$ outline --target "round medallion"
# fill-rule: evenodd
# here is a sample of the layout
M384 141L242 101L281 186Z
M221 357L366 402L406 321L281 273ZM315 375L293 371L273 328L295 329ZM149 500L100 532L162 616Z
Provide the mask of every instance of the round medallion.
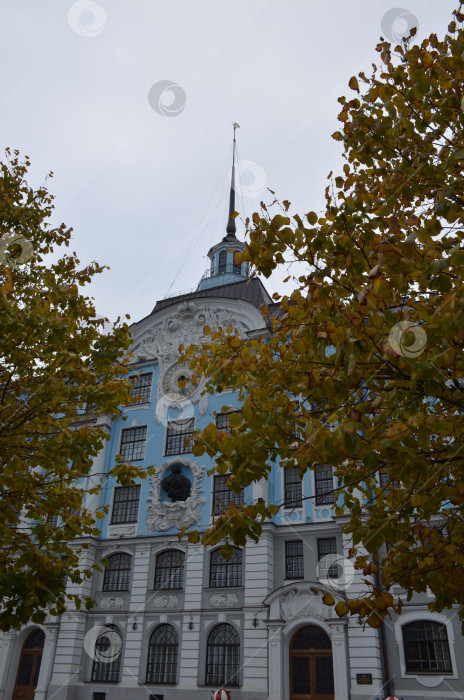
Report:
M188 398L198 389L198 385L192 384L191 377L193 373L190 369L188 362L180 364L176 362L168 368L165 372L162 379L162 387L164 394L173 400L180 400Z

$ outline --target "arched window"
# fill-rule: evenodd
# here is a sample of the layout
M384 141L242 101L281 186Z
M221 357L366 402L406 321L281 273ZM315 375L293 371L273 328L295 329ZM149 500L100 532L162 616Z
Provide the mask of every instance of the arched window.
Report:
M131 567L131 558L130 554L120 553L108 557L108 565L105 570L102 591L125 591L129 590L129 586Z
M45 639L45 633L40 629L36 629L27 637L23 645L19 662L18 667L15 688L13 695L15 697L33 697L38 681Z
M241 264L237 264L235 261L235 254L234 252L233 261L233 274L240 275L241 273Z
M239 670L240 642L238 632L229 624L220 624L213 629L208 637L207 654L206 684L218 687L223 686L239 686Z
M115 625L111 624L107 624L102 627L100 635L96 638L91 680L98 682L119 682L122 651L122 637L119 628Z
M155 590L162 589L181 589L183 584L184 553L176 550L168 550L158 554L156 561L156 568L154 586Z
M403 625L402 629L404 652L406 668L406 673L452 673L452 668L446 625L433 621L419 620Z
M147 664L146 682L160 684L176 684L178 650L179 642L177 633L171 625L167 624L162 624L155 629L150 639Z
M218 270L219 274L224 274L226 273L227 265L227 252L222 250L219 254L219 266Z
M230 560L226 560L221 553L220 547L211 553L210 566L210 587L237 587L242 585L242 551L236 547Z

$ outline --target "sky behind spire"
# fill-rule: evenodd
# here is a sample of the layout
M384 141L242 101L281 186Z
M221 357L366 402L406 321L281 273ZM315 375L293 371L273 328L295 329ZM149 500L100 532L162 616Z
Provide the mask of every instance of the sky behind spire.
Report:
M292 203L291 211L302 213L323 208L328 172L341 169L341 146L330 138L337 128L338 96L349 93L348 78L362 70L370 72L372 61L380 63L375 47L382 32L394 40L417 18L419 41L432 31L444 35L457 1L409 0L400 11L396 0L334 0L328 4L302 0L236 0L233 7L210 0L178 0L174 3L142 0L135 4L120 1L23 0L3 3L0 30L0 51L3 63L1 107L1 145L19 149L32 158L31 183L38 186L51 168L56 175L49 185L56 198L56 219L74 228L72 244L83 264L95 259L112 267L90 289L99 313L112 317L129 312L134 321L144 317L165 294L195 287L208 263L206 251L224 235L228 218L232 122L239 122L236 180L237 237L243 239L243 219L258 208L260 200L271 201L267 186ZM265 284L271 293L280 288L284 272Z

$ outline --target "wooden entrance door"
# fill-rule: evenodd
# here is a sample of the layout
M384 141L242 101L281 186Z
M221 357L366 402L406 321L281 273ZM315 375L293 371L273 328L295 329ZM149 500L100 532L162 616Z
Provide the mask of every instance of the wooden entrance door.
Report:
M23 645L12 700L33 700L39 674L45 638L44 631L37 629L28 636Z
M313 625L300 629L293 637L290 644L290 700L334 700L334 688L332 650L330 638L321 628Z

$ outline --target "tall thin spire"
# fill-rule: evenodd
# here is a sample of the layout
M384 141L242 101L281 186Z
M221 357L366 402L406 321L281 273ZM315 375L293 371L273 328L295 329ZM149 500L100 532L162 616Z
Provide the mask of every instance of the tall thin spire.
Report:
M226 238L235 238L236 230L235 218L233 216L235 209L235 163L236 141L235 135L236 129L241 127L238 123L233 123L233 127L234 131L233 136L233 158L232 169L231 184L229 204L229 215L228 222L226 228L227 235Z

